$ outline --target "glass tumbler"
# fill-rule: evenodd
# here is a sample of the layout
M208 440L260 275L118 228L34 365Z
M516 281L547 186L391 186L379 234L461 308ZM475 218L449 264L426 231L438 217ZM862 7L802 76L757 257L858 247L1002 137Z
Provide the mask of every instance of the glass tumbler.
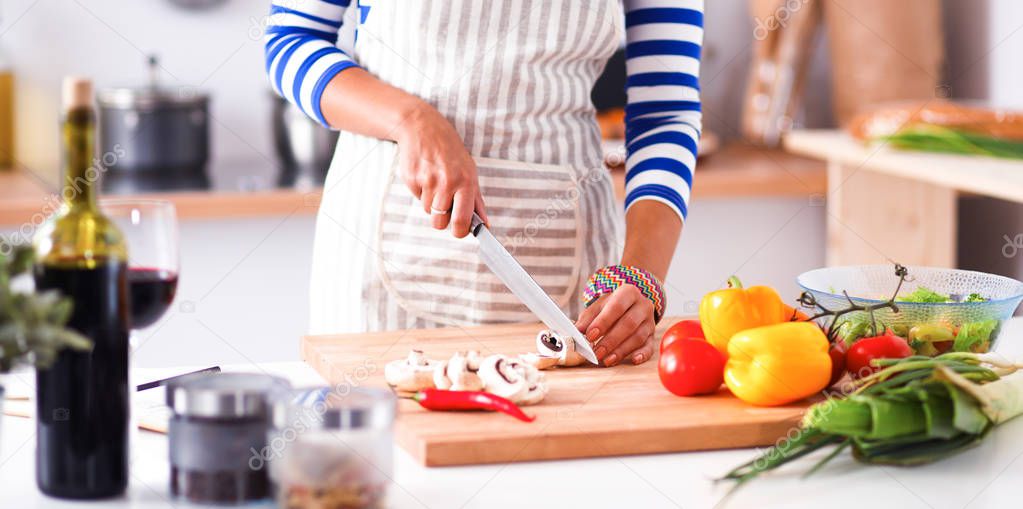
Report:
M397 407L395 395L387 390L371 388L351 388L341 385L336 387L319 387L295 390L274 405L274 425L268 441L270 475L275 487L279 507L292 509L335 508L370 509L384 507L392 476L393 446L392 429Z

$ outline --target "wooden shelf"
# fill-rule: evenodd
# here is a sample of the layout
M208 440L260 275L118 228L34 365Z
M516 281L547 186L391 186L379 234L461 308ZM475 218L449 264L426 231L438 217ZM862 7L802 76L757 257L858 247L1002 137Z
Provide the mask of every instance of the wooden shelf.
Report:
M827 265L899 262L908 265L957 267L958 211L958 196L965 194L989 196L1023 204L1023 162L988 157L905 151L882 144L867 145L838 130L791 131L785 138L784 145L790 151L825 160L828 166L829 189L827 203Z
M839 130L804 130L790 132L784 140L784 147L791 152L820 159L849 168L869 171L951 189L960 192L994 197L1023 204L1023 162L989 157L903 151L882 145L865 145Z

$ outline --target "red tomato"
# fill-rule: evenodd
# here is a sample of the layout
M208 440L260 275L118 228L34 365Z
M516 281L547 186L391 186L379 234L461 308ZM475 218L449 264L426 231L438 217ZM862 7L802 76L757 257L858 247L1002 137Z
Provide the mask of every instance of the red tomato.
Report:
M677 396L689 396L716 392L723 382L725 358L716 348L704 340L684 338L675 341L661 352L658 368L659 376L663 386Z
M831 357L832 365L832 370L830 379L828 385L830 387L837 383L842 378L845 373L846 363L846 353L844 343L842 340L838 340L829 348L829 356Z
M913 355L913 351L904 338L888 333L878 336L864 338L857 341L849 348L845 358L847 371L855 378L860 378L877 372L880 368L871 365L870 361L874 359L893 358L903 358Z
M706 339L699 321L690 319L691 320L682 320L671 326L662 337L660 345L660 351L663 352L667 346L681 339Z

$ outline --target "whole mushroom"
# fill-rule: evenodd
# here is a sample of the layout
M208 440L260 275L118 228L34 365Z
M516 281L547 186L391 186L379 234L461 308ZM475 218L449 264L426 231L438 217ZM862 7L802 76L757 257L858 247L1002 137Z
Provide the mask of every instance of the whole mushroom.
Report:
M434 387L433 372L437 363L426 358L423 351L412 349L406 359L393 361L385 365L385 381L399 391L417 391Z

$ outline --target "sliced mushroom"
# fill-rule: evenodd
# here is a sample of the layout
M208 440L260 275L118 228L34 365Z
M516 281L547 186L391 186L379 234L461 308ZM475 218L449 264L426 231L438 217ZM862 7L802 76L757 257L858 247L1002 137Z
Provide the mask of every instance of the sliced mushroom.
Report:
M482 358L478 351L474 350L470 350L465 354L466 364L466 369L473 373L477 373L480 367L482 360Z
M537 336L536 342L538 351L541 357L558 357L558 366L564 366L568 367L581 365L589 362L582 355L575 350L575 343L571 339L565 340L560 337L552 331L546 330L542 330Z
M544 375L536 369L528 365L523 365L525 373L525 377L529 388L527 392L518 403L521 405L530 405L538 403L544 399L548 391L548 387L544 381Z
M546 356L535 353L523 353L518 356L521 361L539 370L544 370L552 368L558 365L560 361L560 358L556 356Z
M525 377L515 370L510 357L504 355L496 354L484 358L480 366L479 375L483 381L487 391L510 400L516 402L528 392L529 387Z
M417 391L434 387L433 374L436 362L427 359L421 350L411 350L407 359L393 361L385 365L385 380L397 390L402 391Z
M440 362L434 367L433 376L433 381L437 389L461 391L478 391L483 389L484 385L477 373L480 361L478 352L471 351L466 353L457 352L447 361Z
M497 354L489 356L483 359L480 367L479 374L485 385L487 392L506 398L518 404L525 405L538 403L546 395L547 389L543 381L543 375L534 367L519 359Z

